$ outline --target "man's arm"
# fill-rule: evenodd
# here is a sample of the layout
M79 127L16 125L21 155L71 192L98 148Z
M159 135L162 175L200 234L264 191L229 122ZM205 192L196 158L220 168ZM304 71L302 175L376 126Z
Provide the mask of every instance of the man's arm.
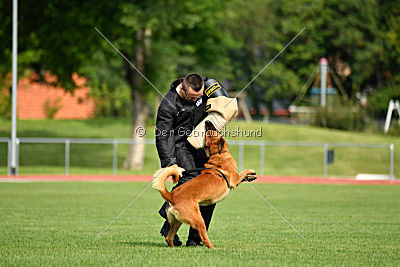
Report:
M161 165L162 168L166 167L170 165L177 164L175 154L175 145L173 127L174 115L172 109L165 108L163 105L160 105L157 115L156 124L156 132L155 130L156 138L156 144L158 155L160 159Z

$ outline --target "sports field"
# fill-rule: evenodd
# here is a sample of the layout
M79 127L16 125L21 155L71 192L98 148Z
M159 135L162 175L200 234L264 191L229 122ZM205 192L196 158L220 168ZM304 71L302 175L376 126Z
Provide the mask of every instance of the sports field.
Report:
M305 241L247 184L242 184L225 200L217 205L208 235L217 249L185 247L169 248L158 233L163 220L156 213L162 202L160 194L149 187L111 227L95 241L94 237L148 184L139 182L28 182L24 183L0 183L0 265L144 265L148 264L163 265L269 265L273 264L296 265L312 264L325 265L400 265L400 186L348 185L254 184L305 236ZM189 227L183 226L178 233L184 240Z

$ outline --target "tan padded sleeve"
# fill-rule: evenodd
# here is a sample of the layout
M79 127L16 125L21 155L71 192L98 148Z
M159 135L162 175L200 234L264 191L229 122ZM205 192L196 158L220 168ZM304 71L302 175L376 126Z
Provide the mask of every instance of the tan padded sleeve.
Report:
M198 124L187 139L192 146L197 149L205 147L205 121L210 121L218 131L222 131L225 126L236 116L238 112L238 108L237 99L229 98L222 96L217 97L208 99L207 104L209 115Z

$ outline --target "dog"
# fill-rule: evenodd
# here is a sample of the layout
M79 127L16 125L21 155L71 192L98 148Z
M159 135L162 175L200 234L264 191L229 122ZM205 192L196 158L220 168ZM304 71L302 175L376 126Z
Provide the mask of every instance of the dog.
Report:
M228 149L228 145L221 135L210 122L206 122L205 148L209 158L208 162L203 166L207 169L201 171L200 175L192 179L178 187L172 192L166 191L165 182L171 175L174 184L178 182L179 178L185 170L175 165L155 171L152 187L158 190L163 198L168 202L167 208L167 218L171 227L169 232L165 239L169 247L173 247L173 240L182 223L186 223L198 231L202 241L208 248L215 248L209 240L205 224L200 212L199 205L210 205L221 201L228 196L231 190L236 188L243 180L252 181L256 179L256 172L252 169L246 169L239 173L237 170L238 166Z

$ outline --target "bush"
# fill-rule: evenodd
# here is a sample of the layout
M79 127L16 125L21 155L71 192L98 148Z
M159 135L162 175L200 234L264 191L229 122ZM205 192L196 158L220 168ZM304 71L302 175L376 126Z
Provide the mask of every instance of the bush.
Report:
M5 89L1 90L0 88L0 117L10 118L11 116L11 97L8 89Z
M361 131L365 129L367 124L366 119L366 113L364 108L357 104L353 104L345 105L337 102L333 108L328 107L322 108L318 108L315 115L314 121L314 125L322 127L344 130Z
M388 133L388 135L399 136L400 136L400 124L398 118L397 118L394 116L393 115L390 126Z
M379 119L383 119L386 117L387 111L389 105L389 101L392 99L399 99L400 101L400 87L397 87L391 86L381 90L377 90L371 93L371 94L368 98L368 110L369 114L375 118Z
M130 114L131 101L129 88L125 87L121 87L111 88L105 83L98 87L92 86L91 89L91 94L94 98L96 105L96 117L115 117L117 116L128 117Z
M0 73L0 117L10 118L11 116L11 77L12 79L11 73L8 73L4 74Z
M62 108L62 103L61 105L62 99L63 98L57 97L59 98L55 99L52 103L48 98L45 102L43 106L46 118L49 119L53 119L57 112Z

